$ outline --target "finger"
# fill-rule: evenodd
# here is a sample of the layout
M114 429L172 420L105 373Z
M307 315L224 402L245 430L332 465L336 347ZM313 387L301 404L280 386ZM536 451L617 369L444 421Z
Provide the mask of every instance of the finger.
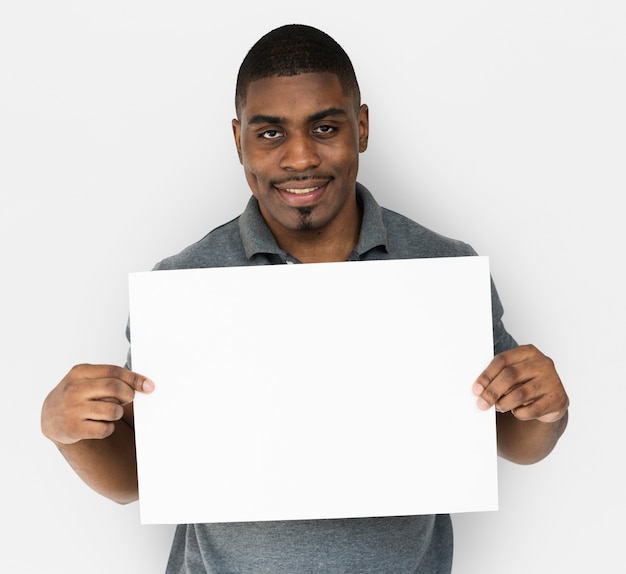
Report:
M97 439L106 438L114 432L115 428L115 423L121 419L124 412L124 408L116 402L106 401L90 401L81 405L81 407L74 409L72 415L65 419L64 432L65 439L61 442L74 442L85 439Z
M106 379L96 379L88 382L87 389L84 395L85 399L91 401L111 401L117 404L123 405L132 402L134 398L135 392L132 388L118 379L108 378Z
M109 400L121 405L130 403L134 399L135 391L128 385L118 379L112 378L82 379L73 378L67 381L64 391L66 405L81 404L87 401L98 401Z
M514 364L503 368L494 379L490 381L484 388L475 386L473 390L478 396L477 403L479 408L485 410L498 403L510 395L507 401L511 406L518 406L530 399L528 395L532 392L532 386L527 386L528 382L532 380L534 376L534 371L528 371L528 365L524 365L523 369L520 364Z
M123 382L136 391L147 394L153 392L154 388L154 384L152 380L138 373L125 369L121 369L121 373L119 377Z
M526 382L518 384L513 386L500 397L495 404L496 410L500 412L507 412L522 406L525 406L535 401L543 395L538 379L532 378Z
M68 438L68 442L76 442L81 440L100 439L104 439L112 435L116 428L114 422L104 421L85 420L81 422L81 424L76 426L75 429L70 429L67 434Z
M563 406L555 410L555 405L549 396L543 396L527 404L512 409L511 412L517 419L523 421L538 420L542 422L549 423L556 422L562 418L567 410L567 404L563 404Z
M115 430L115 423L111 422L101 421L87 421L85 426L84 439L104 439L112 435Z
M86 404L86 411L84 416L85 420L98 421L112 422L120 420L124 414L124 409L122 405L109 399L105 399L103 400L92 401Z
M478 397L477 403L479 408L486 410L495 404L503 397L521 385L535 378L540 371L542 362L546 358L533 345L527 345L506 351L495 356L488 366L477 378L472 388L473 393Z
M154 389L154 383L148 378L140 374L115 365L93 365L83 364L73 367L77 375L86 379L117 379L135 391L146 393L151 393Z
M517 347L507 350L496 355L480 376L478 377L477 382L486 381L487 384L498 376L503 369L511 365L529 360L538 356L545 357L537 348L532 345L522 345Z

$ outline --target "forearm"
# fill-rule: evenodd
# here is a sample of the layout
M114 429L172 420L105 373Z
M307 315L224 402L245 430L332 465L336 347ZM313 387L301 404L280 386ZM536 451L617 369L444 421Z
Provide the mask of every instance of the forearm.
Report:
M98 493L120 504L125 504L137 500L138 494L134 430L125 421L118 421L114 432L105 439L85 439L72 444L54 443L74 470L85 483Z
M568 412L556 422L542 422L538 420L521 421L515 418L509 411L505 413L497 413L497 434L498 454L506 459L519 464L532 464L545 458L553 449L566 428L568 420Z

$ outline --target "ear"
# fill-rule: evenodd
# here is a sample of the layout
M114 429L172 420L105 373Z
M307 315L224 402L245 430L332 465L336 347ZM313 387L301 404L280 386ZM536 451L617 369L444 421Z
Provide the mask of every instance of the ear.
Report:
M233 133L235 141L237 152L239 159L240 163L243 164L242 152L241 147L241 125L238 119L233 119L232 122Z
M366 151L368 143L369 131L369 110L367 104L362 104L359 110L358 118L359 140L359 153Z

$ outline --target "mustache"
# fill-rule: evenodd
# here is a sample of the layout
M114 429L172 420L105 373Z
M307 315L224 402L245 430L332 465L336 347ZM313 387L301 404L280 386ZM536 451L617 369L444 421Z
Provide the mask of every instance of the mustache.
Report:
M284 184L289 183L313 181L316 183L323 182L321 181L329 182L335 179L334 176L328 175L304 174L299 174L301 175L283 178L279 180L271 180L270 183L272 186L279 187Z

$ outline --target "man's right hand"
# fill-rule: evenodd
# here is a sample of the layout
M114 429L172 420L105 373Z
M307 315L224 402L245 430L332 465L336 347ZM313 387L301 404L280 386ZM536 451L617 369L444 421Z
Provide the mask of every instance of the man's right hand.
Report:
M151 393L155 385L144 376L117 366L81 364L73 367L63 379L47 396L42 406L41 425L43 434L58 445L69 445L85 439L103 439L108 437L115 431L115 423L123 419L132 426L132 409L127 407L133 402L135 392Z

